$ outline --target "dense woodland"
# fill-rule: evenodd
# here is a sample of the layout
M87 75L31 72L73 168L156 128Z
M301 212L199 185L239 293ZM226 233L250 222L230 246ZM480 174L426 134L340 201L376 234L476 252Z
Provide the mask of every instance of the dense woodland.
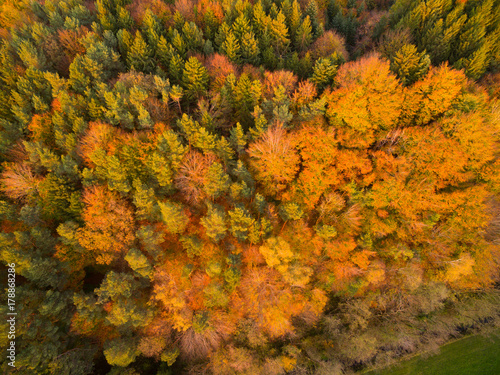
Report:
M390 363L406 355L435 347L465 333L500 325L499 263L500 259L500 101L500 0L133 0L1 0L0 5L0 253L2 276L10 263L16 263L16 369L9 367L4 354L0 359L2 373L75 375L96 374L249 374L344 374ZM6 319L0 323L0 348L8 348ZM7 295L3 292L0 312L7 314Z

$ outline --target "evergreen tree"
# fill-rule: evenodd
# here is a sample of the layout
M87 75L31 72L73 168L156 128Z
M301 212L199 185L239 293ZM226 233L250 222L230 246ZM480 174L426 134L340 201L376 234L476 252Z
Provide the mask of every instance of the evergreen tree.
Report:
M200 221L206 231L206 235L210 238L215 242L218 242L225 237L227 229L226 216L224 211L220 208L213 206L209 204L208 207L207 215L203 217Z
M316 61L313 70L313 74L311 78L311 81L316 84L319 89L323 89L329 85L332 84L337 71L337 66L333 64L331 60L327 58L321 58Z
M182 78L183 85L188 99L194 99L204 94L206 91L208 84L208 74L204 66L200 63L198 59L194 57L189 58L184 67Z
M306 17L302 22L296 32L294 41L296 45L299 50L304 50L311 44L313 35L312 34L312 28L309 16Z
M144 40L141 33L137 30L135 36L133 43L127 53L127 63L130 69L146 73L153 71L154 67L153 52L146 42Z
M284 54L287 49L290 42L288 30L288 27L286 26L285 17L281 11L278 12L276 19L272 19L269 25L269 31L271 38L273 47L278 55Z
M418 54L417 48L413 45L404 45L391 59L391 70L395 73L405 86L410 85L420 79L427 73L430 63L430 58L423 52Z
M221 51L232 61L236 63L240 63L241 53L241 48L239 43L237 39L233 33L229 32L225 40L221 46ZM246 47L248 48L247 53L252 53L251 49L252 47L251 43Z
M244 34L241 40L241 58L242 62L252 64L257 66L259 62L259 58L260 50L257 41L253 33L249 31L249 33Z
M180 204L173 203L168 201L162 202L158 202L158 206L159 205L163 221L166 226L168 232L174 234L178 234L184 232L189 220L185 214Z

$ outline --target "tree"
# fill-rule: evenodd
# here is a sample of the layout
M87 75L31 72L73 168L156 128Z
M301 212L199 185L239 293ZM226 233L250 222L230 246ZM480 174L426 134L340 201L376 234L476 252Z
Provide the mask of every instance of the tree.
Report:
M183 86L186 91L186 97L191 100L196 98L204 94L208 86L208 74L205 68L196 57L190 57L186 63L183 70L182 79Z
M206 235L210 238L215 242L218 242L225 237L227 229L226 219L226 215L224 211L220 208L209 205L208 207L207 216L202 217L200 221L206 231Z
M304 50L311 44L313 37L312 32L312 28L309 16L306 17L302 22L296 32L294 40L295 40L295 43L299 50Z
M144 39L139 31L137 30L132 44L127 52L127 64L129 65L130 69L146 73L150 73L154 69L153 52Z
M259 57L260 51L257 40L256 41L255 35L251 32L247 32L249 33L244 34L241 40L241 58L242 62L251 64L258 65L259 61Z
M16 163L6 167L2 173L1 186L1 190L9 197L13 199L22 199L28 197L34 193L39 180L35 176L31 168L26 164Z
M390 71L388 62L382 61L375 56L371 56L352 63L344 64L338 71L336 78L340 88L332 93L327 114L331 124L339 127L339 138L342 144L350 147L365 148L367 144L373 143L378 135L396 126L398 118L402 112L403 98L402 89L398 80ZM360 97L368 98L369 95L370 100L359 100ZM371 79L377 71L376 80Z
M85 190L83 196L84 208L82 216L85 222L85 226L79 229L77 233L78 242L82 246L94 256L98 264L109 264L122 255L134 241L134 227L133 212L125 201L116 194L103 187L96 186Z
M221 46L221 50L229 59L231 61L237 64L240 63L241 53L241 49L240 44L234 34L230 31ZM252 46L250 42L247 47L248 53L252 52L251 50Z
M428 71L430 63L430 57L423 52L418 54L417 48L413 45L405 45L391 58L391 69L398 77L402 82L404 86L410 85L422 78Z
M286 26L285 17L280 9L276 19L271 19L271 22L269 24L269 31L272 42L275 52L279 55L283 54L287 49L290 42L288 30L288 27Z
M125 255L125 259L131 268L140 276L146 278L151 278L153 273L153 269L149 261L146 256L144 256L140 250L133 248Z
M183 210L182 205L167 201L162 202L158 202L161 212L162 218L168 232L174 234L179 234L183 232L186 228L189 220Z
M234 209L228 212L229 218L229 229L232 235L239 240L242 241L246 240L252 228L255 224L255 219L253 219L248 211L244 207L240 206L236 206Z
M67 220L78 216L80 209L80 193L76 192L74 187L70 182L51 173L49 173L38 185L39 202L42 213L45 218L53 219L61 221Z
M275 195L284 189L288 183L292 181L299 167L299 158L296 151L293 138L281 127L277 126L268 130L263 137L250 145L248 151L250 158L250 168L254 171L257 181L262 183L266 191L269 195Z
M313 70L313 74L311 78L311 81L316 84L319 89L325 89L328 85L332 84L336 74L337 70L337 66L333 64L331 60L327 58L321 58L316 61Z
M116 339L106 342L104 349L104 354L108 363L115 366L125 367L132 363L139 354L136 344L133 339L129 338L119 338L121 339Z

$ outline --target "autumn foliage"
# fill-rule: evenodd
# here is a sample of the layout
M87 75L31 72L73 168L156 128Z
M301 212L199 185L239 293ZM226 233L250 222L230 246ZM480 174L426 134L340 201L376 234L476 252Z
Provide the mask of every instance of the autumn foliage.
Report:
M0 28L0 259L4 265L16 264L19 314L29 321L18 326L19 371L28 374L178 374L224 374L344 373L390 362L404 354L426 350L472 330L498 323L500 177L498 83L499 1L269 1L49 0L32 4L1 2ZM0 341L2 349L10 345L4 337ZM0 359L5 374L10 365Z

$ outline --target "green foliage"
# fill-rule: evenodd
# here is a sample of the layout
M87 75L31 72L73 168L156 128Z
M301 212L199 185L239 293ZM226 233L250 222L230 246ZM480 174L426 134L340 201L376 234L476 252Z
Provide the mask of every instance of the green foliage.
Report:
M130 69L146 73L150 73L154 68L153 53L151 49L143 38L142 34L137 30L133 42L127 52L127 63Z
M189 236L182 236L179 241L180 241L184 249L186 250L187 254L190 258L201 255L203 251L203 244L199 237L195 235L191 235Z
M500 43L500 4L498 0L298 1L210 1L50 0L35 2L4 0L0 5L0 260L16 274L16 344L18 373L28 374L86 374L108 368L99 361L107 359L112 374L203 372L216 374L347 373L397 358L403 353L433 347L460 333L498 324L498 203L499 181L497 91ZM6 353L8 325L1 323L0 347ZM8 362L2 361L0 372L10 373Z
M185 213L184 213L182 205L180 204L168 201L158 202L160 208L162 219L168 231L173 234L179 234L184 232L189 220Z
M293 220L297 220L301 218L304 214L303 210L301 208L298 204L292 202L290 203L285 203L280 206L279 213L281 217L284 221Z
M106 343L103 351L107 361L111 365L116 366L125 367L132 363L139 354L136 348L136 344L134 343L132 339L116 339L110 341Z
M327 58L321 58L316 61L313 69L313 73L311 79L312 82L316 84L318 88L323 89L332 84L334 79L337 72L337 67L331 59Z
M239 240L244 241L248 236L252 227L255 225L255 219L253 219L248 211L244 207L240 206L236 206L234 209L228 212L229 218L229 229L233 236Z
M410 85L422 78L428 71L430 64L430 58L423 52L418 54L417 48L413 45L404 45L391 59L391 70L395 73L405 86Z
M189 58L184 67L182 75L182 80L183 86L186 91L186 97L190 99L194 99L204 94L207 88L208 82L208 75L205 68L196 57Z
M133 248L125 255L125 259L129 265L136 273L142 277L148 278L152 276L153 269L149 261L146 256L144 256L140 250Z
M202 217L200 221L206 231L206 235L210 238L215 242L218 242L225 237L227 229L226 217L225 213L222 209L209 205L208 210L206 216Z

